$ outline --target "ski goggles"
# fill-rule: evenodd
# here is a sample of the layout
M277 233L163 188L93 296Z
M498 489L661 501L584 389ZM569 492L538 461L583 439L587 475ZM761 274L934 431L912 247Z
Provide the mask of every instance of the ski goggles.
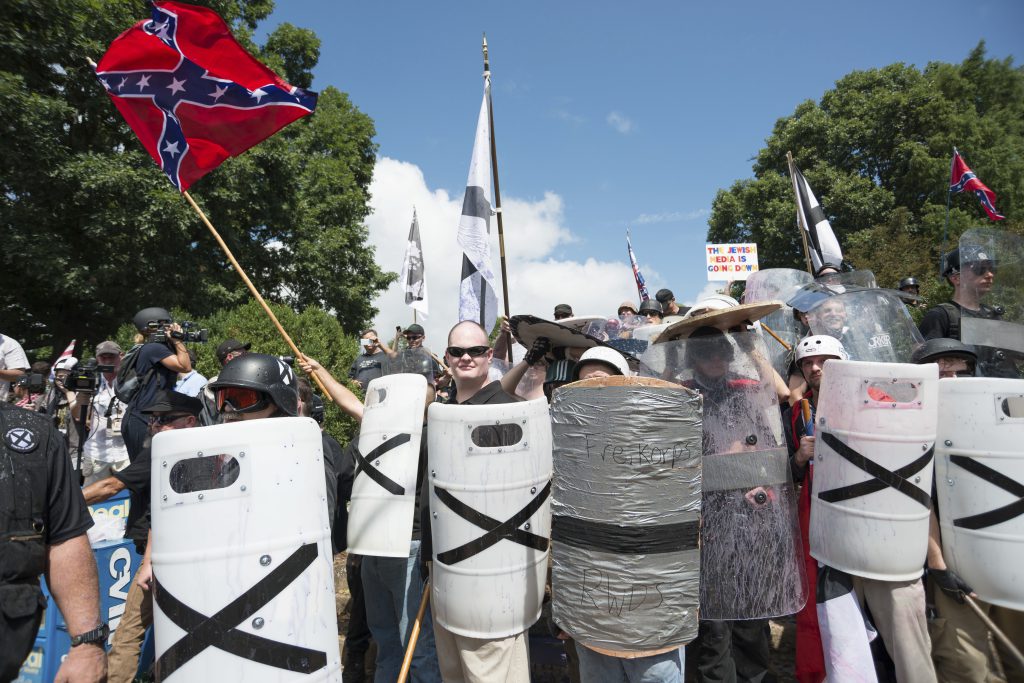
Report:
M216 390L216 403L218 412L224 412L226 407L230 406L234 412L241 413L256 412L266 407L270 403L267 395L260 391L253 389L238 387L223 387Z
M464 355L468 355L473 358L479 357L484 355L490 350L489 346L480 345L482 346L474 346L465 348L456 346L449 346L446 350L447 354L454 358L460 358Z

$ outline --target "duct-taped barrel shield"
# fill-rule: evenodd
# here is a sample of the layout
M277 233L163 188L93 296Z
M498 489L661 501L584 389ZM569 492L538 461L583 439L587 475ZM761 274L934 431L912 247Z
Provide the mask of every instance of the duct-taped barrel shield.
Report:
M806 581L797 515L797 498L791 478L773 375L761 337L751 330L703 335L699 330L690 338L651 345L641 361L648 374L679 382L703 396L703 506L701 532L701 619L724 620L767 618L795 613L801 609L806 599Z
M1024 450L1024 380L965 378L939 380L939 412L936 454L936 490L944 559L985 602L1024 611Z
M978 347L979 374L991 377L1022 378L1024 367L1024 237L1002 230L979 228L963 233L959 243L960 271L960 288L982 304L983 317L965 314L961 316L961 341Z
M914 349L923 342L923 338L903 302L894 291L878 289L864 289L837 294L825 298L806 313L807 320L811 335L828 335L839 339L852 360L888 363L908 363Z
M550 492L552 468L551 426L546 400L536 400L494 405L432 404L428 411L428 460L431 522L434 554L431 573L433 618L452 633L477 638L501 638L523 632L538 620L544 594L550 533Z
M751 274L747 281L743 299L744 303L755 303L776 300L787 301L804 285L812 281L811 275L804 271L783 268L762 270ZM780 309L761 318L759 322L792 348L803 337L803 326L795 316L792 306L786 305ZM790 350L769 335L765 337L766 350L773 368L783 377L788 375L791 356Z
M367 388L363 417L360 425L357 460L347 527L350 553L387 557L408 557L411 537L416 493L416 485L427 385L423 374L388 374L371 381Z
M263 419L156 434L152 444L152 560L156 582L154 612L157 680L186 681L247 681L342 680L334 599L334 579L320 428L311 418Z
M582 381L558 388L553 397L552 416L555 448L552 511L552 606L555 622L581 644L617 652L648 653L686 644L696 636L700 561L698 548L701 494L701 421L699 396L677 385L652 378L609 377Z
M824 367L816 413L813 488L810 521L810 553L818 561L851 574L884 581L912 581L921 575L927 549L938 400L938 366L827 360Z

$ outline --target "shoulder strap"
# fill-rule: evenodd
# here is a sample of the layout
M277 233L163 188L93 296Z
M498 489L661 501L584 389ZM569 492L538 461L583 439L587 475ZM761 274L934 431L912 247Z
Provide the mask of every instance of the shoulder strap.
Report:
M960 340L961 337L960 332L961 312L959 307L950 302L945 302L938 305L946 313L949 324L949 329L948 336L953 339Z

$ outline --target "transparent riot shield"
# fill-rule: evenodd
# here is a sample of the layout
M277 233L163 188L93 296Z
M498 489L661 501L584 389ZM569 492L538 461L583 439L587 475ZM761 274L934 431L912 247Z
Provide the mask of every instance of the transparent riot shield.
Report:
M776 311L763 317L759 322L765 333L765 343L769 359L774 369L782 376L787 376L790 362L790 349L805 335L805 328L796 316L792 307L787 305ZM748 304L774 300L787 301L804 285L813 281L808 272L791 269L768 269L754 273L748 278L743 301Z
M846 272L826 274L814 279L815 282L826 285L839 288L847 288L851 287L864 288L877 288L877 284L875 276L873 272L869 270L855 270Z
M791 476L773 373L762 338L750 330L726 333L705 328L686 339L651 345L641 359L641 373L680 383L703 395L703 493L701 539L701 619L715 620L769 618L800 611L806 598L806 581L797 513L797 497Z
M596 339L613 348L626 356L631 365L647 348L648 342L642 339L634 339L632 334L633 329L644 320L638 316L617 316L591 322L583 330L585 334Z
M835 294L824 298L805 313L810 334L832 336L840 340L852 360L875 362L909 362L914 348L923 343L923 339L908 310L899 297L889 290L877 289L864 289Z
M960 302L963 306L960 324L961 341L979 347L979 374L992 377L1022 378L1024 368L1024 237L998 229L979 228L963 233L959 243L960 265L959 282ZM978 314L971 314L970 309L977 310Z
M556 624L584 645L640 656L685 644L697 635L700 561L699 536L701 500L701 398L676 384L655 379L618 376L591 379L562 386L555 392L551 408L554 442L554 475L552 486L552 611Z

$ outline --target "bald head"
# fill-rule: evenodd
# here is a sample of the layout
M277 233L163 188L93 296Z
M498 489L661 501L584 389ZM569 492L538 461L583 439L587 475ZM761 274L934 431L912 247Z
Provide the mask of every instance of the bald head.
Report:
M458 323L451 329L448 335L448 345L470 346L477 345L489 345L488 334L480 324L471 320L466 320ZM453 341L458 338L460 341Z

